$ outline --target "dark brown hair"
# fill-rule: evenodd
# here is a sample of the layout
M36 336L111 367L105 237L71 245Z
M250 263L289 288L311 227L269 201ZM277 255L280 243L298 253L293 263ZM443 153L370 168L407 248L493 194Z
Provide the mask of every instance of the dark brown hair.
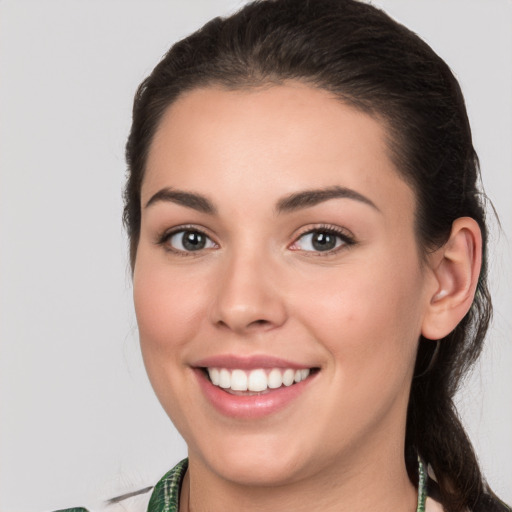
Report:
M474 507L488 490L483 479L471 444L459 420L453 399L464 375L479 356L492 311L487 285L486 228L483 196L479 187L479 169L463 97L458 83L446 63L419 37L374 7L354 0L267 0L253 2L226 19L216 18L196 32L173 46L137 91L133 111L133 122L126 149L129 173L125 193L124 221L129 235L132 268L135 262L140 228L140 194L148 151L164 111L184 92L195 88L213 85L231 89L241 89L293 80L331 91L342 101L381 120L388 128L390 149L397 169L414 190L417 198L416 229L418 241L423 255L447 241L454 220L465 215L478 221L483 237L483 263L475 299L469 312L452 333L437 343L420 338L407 416L405 459L411 480L417 483L417 454L433 467L439 483L440 497L447 511L459 511Z

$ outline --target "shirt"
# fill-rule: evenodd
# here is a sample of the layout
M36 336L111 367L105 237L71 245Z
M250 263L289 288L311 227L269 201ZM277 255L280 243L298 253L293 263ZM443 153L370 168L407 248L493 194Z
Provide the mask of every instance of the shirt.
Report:
M188 459L184 459L162 477L153 489L147 507L147 512L179 512L179 498L183 479L188 467ZM419 479L418 488L418 499L416 512L444 512L442 505L429 496L428 498L429 478L424 463L419 459L418 470ZM490 497L484 497L480 504L475 508L473 512L512 512L512 510L500 501ZM122 510L131 510L130 503L132 497L140 496L140 493L133 493L122 500L117 499L111 500L122 505ZM88 512L87 508L77 508L66 509L55 512ZM109 512L112 510L111 505L107 505L103 512Z

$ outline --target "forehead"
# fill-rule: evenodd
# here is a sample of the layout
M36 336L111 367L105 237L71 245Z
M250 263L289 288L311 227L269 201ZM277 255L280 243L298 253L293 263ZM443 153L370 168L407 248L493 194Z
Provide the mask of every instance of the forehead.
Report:
M225 192L224 198L237 197L241 190L267 188L266 198L278 193L292 193L297 189L326 187L340 185L373 195L377 202L386 197L398 200L400 191L413 209L412 192L402 179L391 159L387 142L388 134L382 122L345 104L327 91L292 82L287 84L244 90L228 90L212 87L192 90L186 93L168 108L163 117L150 147L142 193L143 201L162 187L192 188L196 191L209 195Z

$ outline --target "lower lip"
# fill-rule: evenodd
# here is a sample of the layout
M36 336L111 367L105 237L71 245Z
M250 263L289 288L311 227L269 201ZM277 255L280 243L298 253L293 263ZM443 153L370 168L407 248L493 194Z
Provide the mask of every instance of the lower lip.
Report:
M196 368L195 372L203 392L211 404L221 413L226 416L244 419L250 419L261 418L272 414L284 408L303 393L315 376L310 376L305 380L290 386L285 386L275 389L270 389L265 393L254 395L234 395L211 383L202 370Z

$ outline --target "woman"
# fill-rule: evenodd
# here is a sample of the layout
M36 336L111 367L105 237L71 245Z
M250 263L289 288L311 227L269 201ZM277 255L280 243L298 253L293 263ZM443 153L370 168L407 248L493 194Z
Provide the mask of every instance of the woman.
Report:
M487 487L452 401L461 379L479 355L491 313L487 283L487 232L476 158L461 90L448 67L425 43L376 8L351 0L280 0L251 3L230 18L214 20L173 47L137 91L126 154L129 168L125 197L125 222L129 233L136 310L144 362L157 397L187 443L190 456L163 477L152 492L148 510L306 510L481 511L508 510Z

